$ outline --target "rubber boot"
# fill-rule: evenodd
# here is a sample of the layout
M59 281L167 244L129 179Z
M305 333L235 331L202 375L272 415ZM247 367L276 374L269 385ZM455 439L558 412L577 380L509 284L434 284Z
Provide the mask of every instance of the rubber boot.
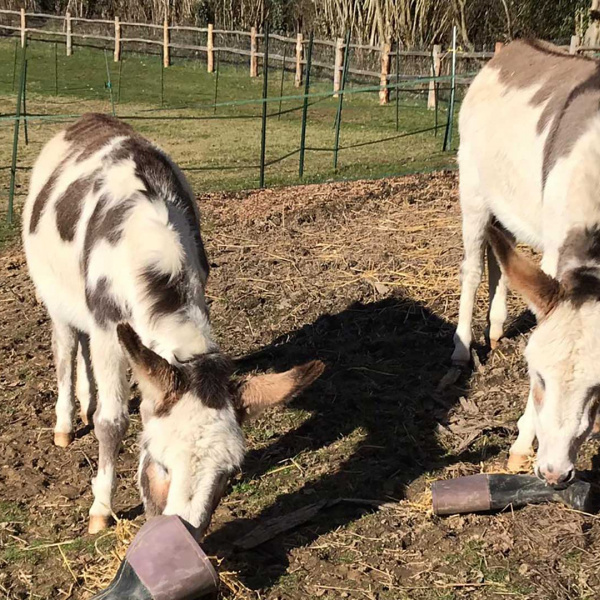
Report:
M579 511L590 512L592 504L591 484L576 479L565 489L554 489L533 475L478 474L449 480L442 480L434 482L431 487L432 493L433 512L437 515L444 515L474 512L485 512L493 510L503 510L509 506L515 508L529 504L536 504L544 502L559 502Z
M132 542L112 582L105 590L94 596L92 600L194 600L214 595L218 589L219 579L211 563L181 519L176 516L159 516L148 521L139 531Z

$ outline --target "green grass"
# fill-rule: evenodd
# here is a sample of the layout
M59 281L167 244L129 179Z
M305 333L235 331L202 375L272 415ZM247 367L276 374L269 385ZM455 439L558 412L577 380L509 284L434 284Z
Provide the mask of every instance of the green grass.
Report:
M178 59L167 69L162 70L160 57L124 52L122 63L113 63L111 52L77 47L71 57L65 57L63 45L49 44L33 41L27 48L27 112L31 115L77 115L89 111L111 112L110 92L106 87L108 63L116 114L130 121L141 133L160 144L185 171L196 191L233 190L257 187L259 179L261 103L206 108L215 100L216 75L207 73L204 60ZM324 151L306 151L304 182L378 177L454 166L454 153L442 153L443 129L435 136L432 131L363 146L349 147L433 127L435 114L425 108L426 94L401 93L399 105L399 126L396 132L396 106L394 100L387 106L379 106L377 92L346 95L344 99L338 168L333 167L334 124L340 100L333 98L315 98L308 111L306 144L308 148L328 148ZM64 122L35 120L29 122L29 145L25 145L22 129L19 137L16 189L17 203L22 202L27 189L29 170L44 143L64 126ZM266 160L271 161L300 149L301 109L267 119ZM223 57L220 63L218 103L261 98L263 77L250 78L247 65L237 66L225 63ZM3 115L12 115L15 111L21 53L12 40L0 41L0 109ZM0 207L5 207L9 187L14 121L0 121ZM298 153L266 168L266 185L274 186L298 183ZM269 73L268 95L275 98L280 96L281 70L274 67ZM284 79L283 95L300 95L304 90L294 87L293 73L287 72ZM331 80L315 80L310 92L330 92ZM281 110L300 109L301 99L282 101ZM268 103L268 113L278 113L278 100ZM446 122L445 104L440 105L439 125ZM357 84L349 83L348 89L356 88ZM0 230L0 245L4 236Z
M27 513L21 505L15 502L4 501L0 501L0 523L24 523L27 519Z
M18 236L19 231L18 228L18 221L15 222L13 226L8 224L5 218L0 218L0 249L4 247L14 241Z
M494 564L498 559L488 552L484 542L480 540L470 540L460 548L457 552L449 554L444 557L446 564L452 566L455 571L466 570L469 574L469 579L476 582L478 579L491 585L490 591L497 591L516 597L526 597L533 591L529 582L520 578L517 571L506 558L503 564Z

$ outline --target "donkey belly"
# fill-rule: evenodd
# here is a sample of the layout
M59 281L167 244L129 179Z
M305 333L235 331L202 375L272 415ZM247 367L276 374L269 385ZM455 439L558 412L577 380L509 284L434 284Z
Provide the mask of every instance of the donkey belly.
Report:
M501 82L495 69L486 67L476 78L466 96L460 116L461 147L459 153L461 188L469 189L486 203L495 217L521 241L539 248L543 245L543 152L546 134L538 131L538 125L544 106L535 106L531 101L536 88L508 88Z

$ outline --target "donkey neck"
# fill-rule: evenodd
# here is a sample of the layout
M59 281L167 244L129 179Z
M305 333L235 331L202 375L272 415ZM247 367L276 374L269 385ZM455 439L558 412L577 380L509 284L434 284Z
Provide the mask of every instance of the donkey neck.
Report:
M179 273L172 276L157 274L150 270L145 273L146 280L143 286L143 301L137 304L141 307L140 316L141 323L136 324L145 343L171 363L189 360L193 356L216 351L218 347L212 336L208 309L205 299L203 275L186 259Z
M218 347L212 336L211 328L208 319L208 315L197 306L189 305L174 313L164 315L148 324L146 329L147 335L141 339L147 338L150 347L156 352L171 363L187 361L194 356L217 351Z

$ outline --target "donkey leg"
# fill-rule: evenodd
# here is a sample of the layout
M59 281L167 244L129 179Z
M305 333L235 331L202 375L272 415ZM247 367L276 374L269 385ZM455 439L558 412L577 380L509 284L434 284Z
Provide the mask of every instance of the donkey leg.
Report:
M58 385L58 395L55 409L56 413L56 424L54 430L54 444L60 447L67 447L73 440L74 386L74 372L77 343L76 333L71 326L53 318L52 345Z
M544 272L552 277L556 277L558 268L559 249L551 248L547 247L544 251L541 262L541 267Z
M489 326L489 339L492 350L497 347L498 343L504 332L504 324L507 318L507 295L508 291L506 279L502 273L495 256L490 247L488 247L487 254L489 285L489 310L488 314Z
M91 424L97 403L96 392L91 360L90 349L90 340L87 334L80 333L77 357L77 366L76 395L80 405L80 415L82 420L85 425Z
M465 195L464 186L461 185L461 200L463 223L464 258L461 269L461 292L458 324L454 338L455 347L452 356L452 361L456 363L468 363L470 359L470 347L472 339L472 319L476 293L480 283L483 269L483 254L486 236L486 229L491 217L490 212L483 199L469 196L468 201L465 201Z
M95 533L109 526L112 514L112 501L116 485L116 462L121 443L129 424L126 369L126 361L118 342L115 330L108 331L96 329L91 333L90 340L91 356L97 391L98 403L94 416L95 433L99 443L98 473L92 482L94 501L90 510L89 533Z
M535 427L534 414L535 410L532 392L530 390L525 410L523 414L518 421L518 428L519 432L516 441L511 445L507 466L508 470L516 472L529 470L530 458L533 454L533 442L535 438Z

